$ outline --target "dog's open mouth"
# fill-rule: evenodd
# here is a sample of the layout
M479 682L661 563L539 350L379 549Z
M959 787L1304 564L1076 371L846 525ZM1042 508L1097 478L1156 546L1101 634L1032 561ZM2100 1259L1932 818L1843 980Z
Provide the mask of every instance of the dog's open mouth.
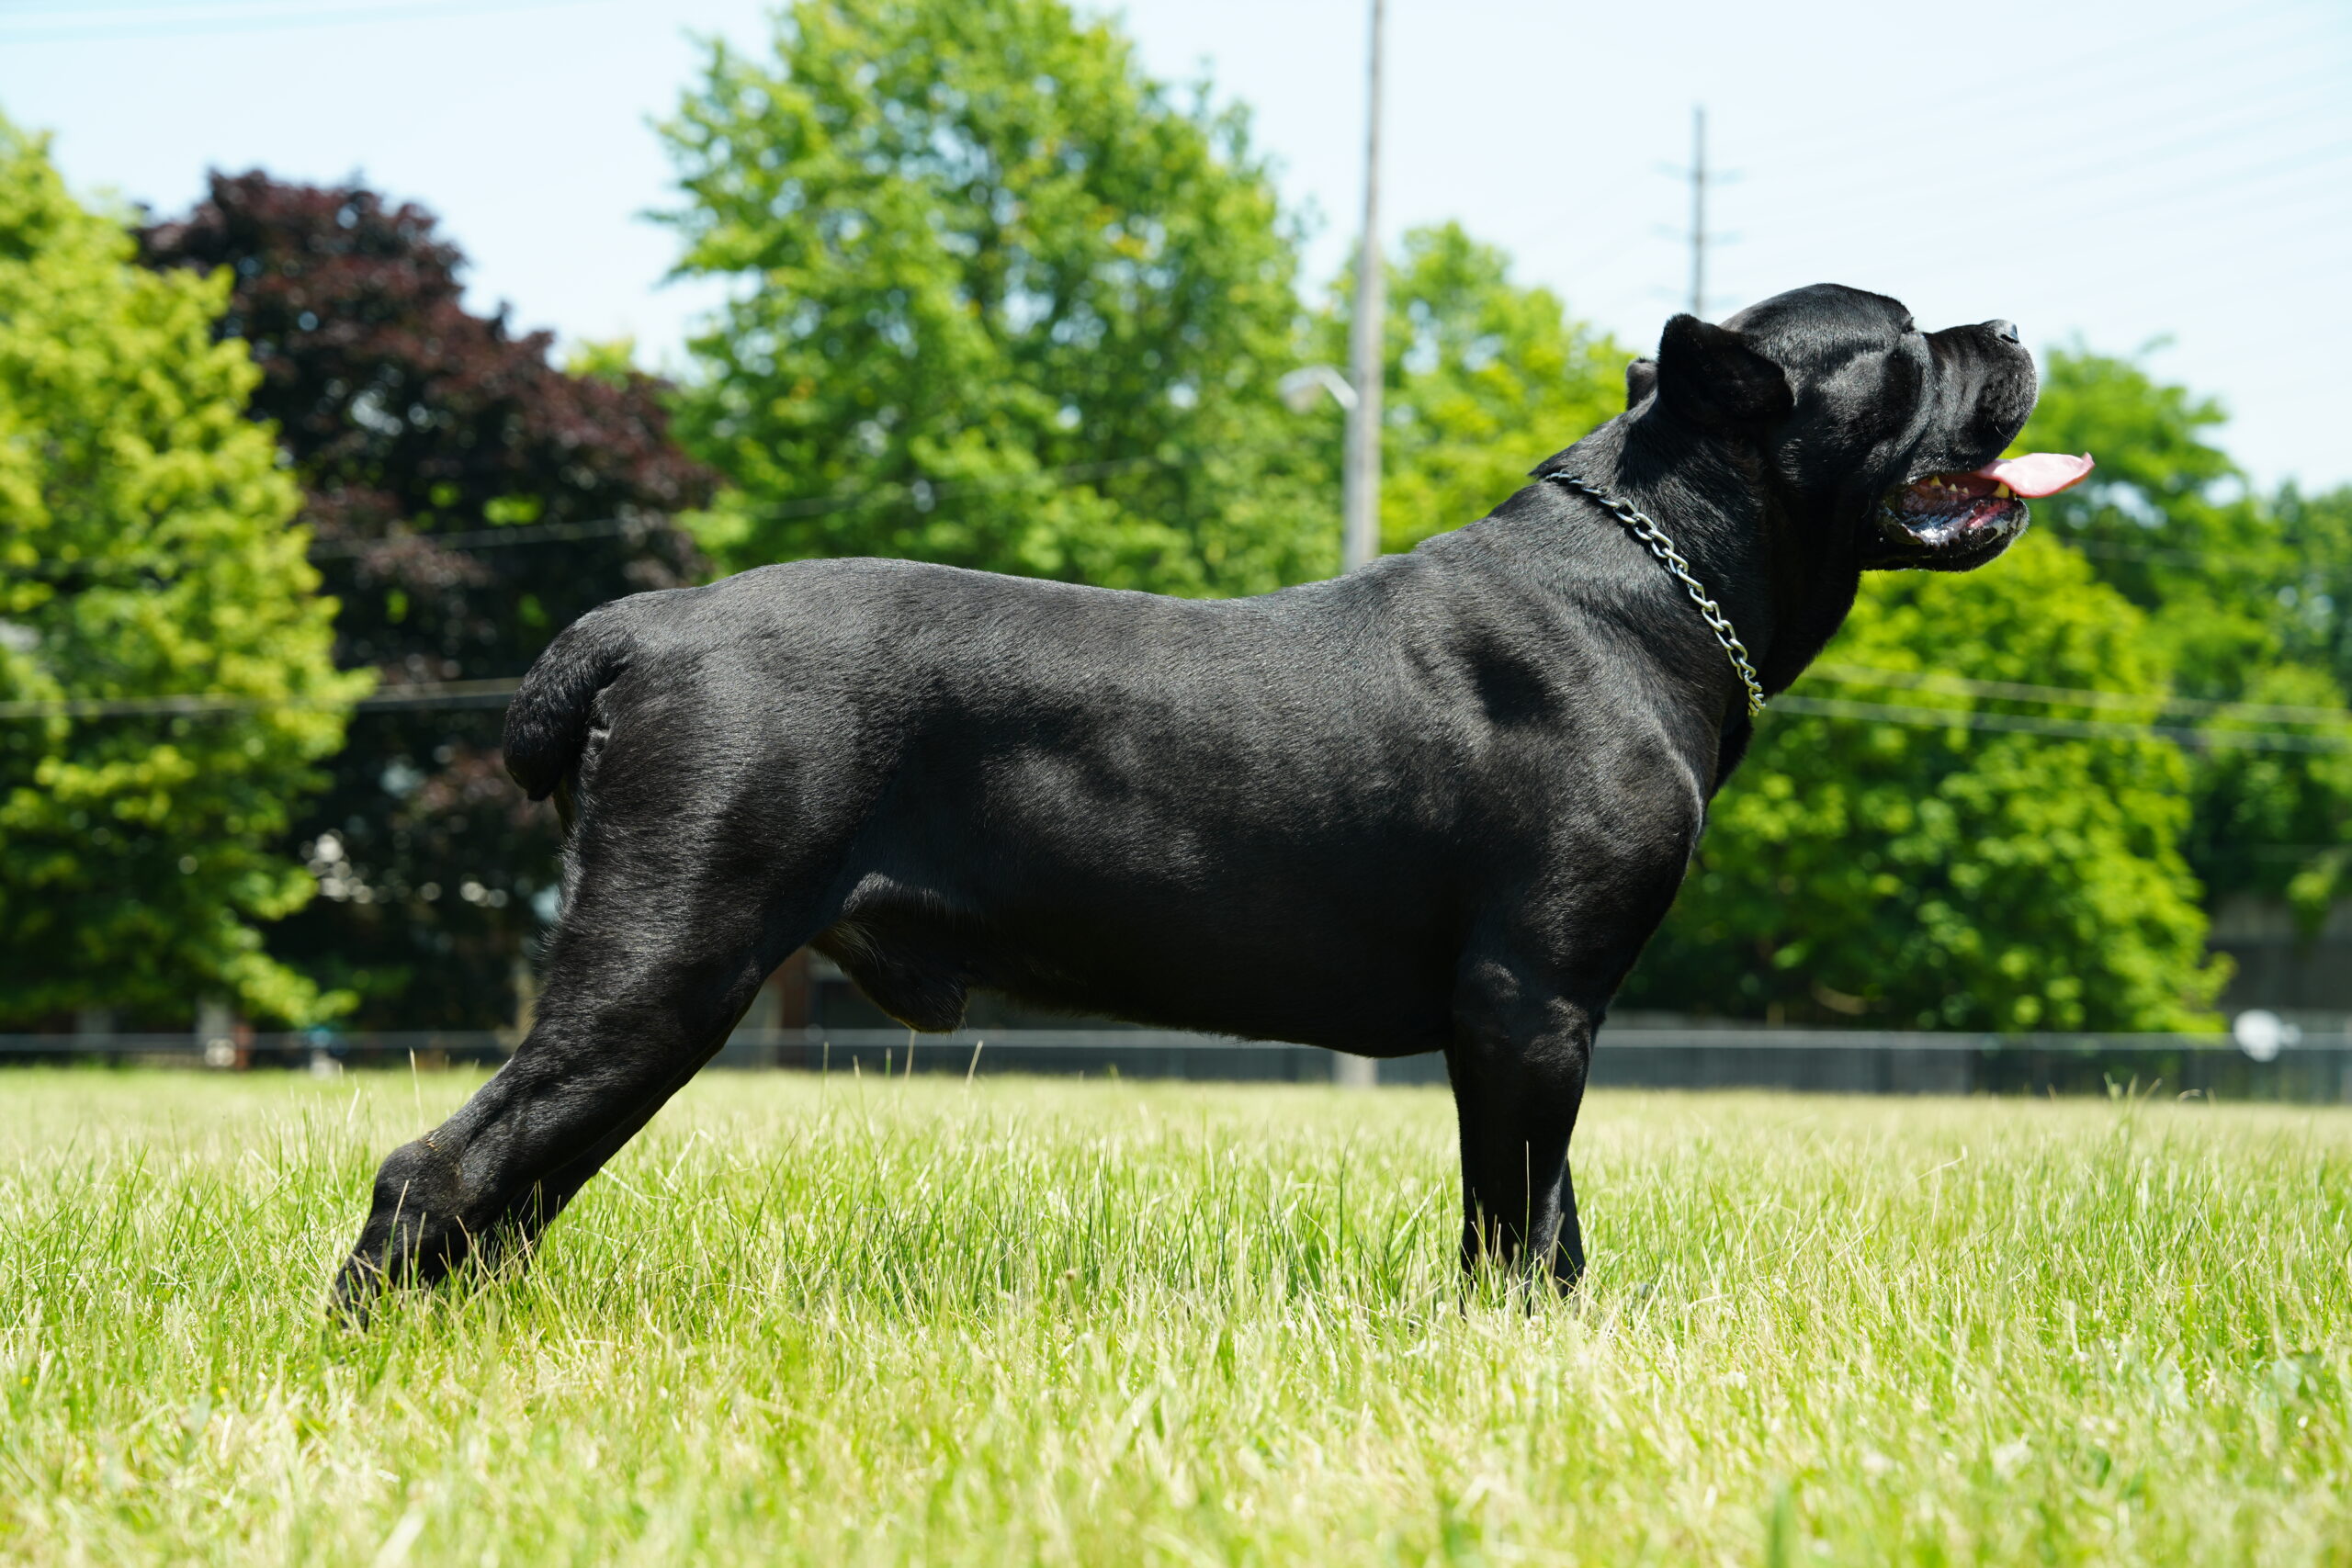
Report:
M2013 534L2027 521L2026 501L2053 495L2081 482L2095 467L2091 457L2037 453L1996 461L1972 472L1934 473L1891 491L1883 504L1884 518L1931 547Z

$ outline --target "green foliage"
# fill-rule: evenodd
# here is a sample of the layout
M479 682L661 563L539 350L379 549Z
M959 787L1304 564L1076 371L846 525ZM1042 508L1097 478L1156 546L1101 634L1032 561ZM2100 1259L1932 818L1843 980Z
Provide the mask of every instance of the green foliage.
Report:
M1753 751L1717 802L1699 862L1626 994L1623 1004L1898 1027L2024 1029L2175 1029L2202 1025L2226 970L2203 959L2199 889L2178 849L2188 816L2187 764L2169 742L1915 727L1781 711L1761 720ZM2069 710L1909 690L1808 682L1799 691L1942 709L2147 722L2167 692L2164 650L2137 609L2095 580L2079 555L2031 536L1996 565L1973 575L1873 574L1823 666L2086 687L2147 695L2143 710Z
M2352 485L2311 497L2290 484L2273 500L2268 515L2295 558L2298 576L2277 592L2281 634L2290 650L2330 670L2339 689L2352 690Z
M328 656L333 603L316 597L306 532L288 528L297 491L277 465L271 434L243 415L256 377L243 344L212 341L228 279L153 276L131 265L132 241L115 224L75 205L47 158L44 143L0 122L0 698L14 702L225 694L253 705L181 716L0 717L0 1016L19 1023L46 1021L80 1007L117 1006L182 1027L197 998L210 995L274 1018L307 1021L339 1002L263 953L254 923L281 918L308 900L312 880L270 847L288 824L288 803L321 782L311 764L338 747L349 705L369 678L337 675Z
M2226 419L2218 404L2156 379L2139 362L2092 354L2077 346L2047 355L2043 397L2019 444L2023 449L2092 451L2100 461L2093 484L2034 505L2038 525L2084 553L2100 577L2151 613L2151 632L2165 645L2177 693L2192 699L2282 705L2344 716L2352 648L2352 502L2345 494L2307 502L2291 491L2273 504L2252 494L2241 471L2211 438ZM2352 755L2219 748L2191 752L2189 860L2213 900L2241 892L2288 897L2314 928L2335 894L2352 836Z
M1390 270L1385 349L1382 530L1385 549L1406 550L1422 539L1477 519L1518 489L1536 464L1622 411L1624 398L1623 367L1633 354L1572 318L1551 290L1510 282L1508 256L1450 223L1409 231ZM1334 366L1345 364L1353 290L1352 271L1334 284L1331 305L1313 329L1318 357ZM1333 412L1330 452L1337 452L1338 414Z
M2208 438L2227 420L2218 402L2157 380L2134 360L2095 354L2079 346L2052 348L2042 358L2042 398L2015 449L2093 453L2099 467L2081 489L2033 503L2036 525L2083 551L2100 577L2144 609L2161 612L2156 629L2175 656L2175 678L2187 696L2232 697L2283 651L2274 589L2290 574L2292 553L2249 492L2233 461Z
M1080 22L1058 0L800 0L781 16L770 61L714 45L706 74L664 130L688 202L673 219L687 243L679 273L736 279L745 286L693 348L702 373L681 398L681 434L736 487L708 515L703 536L725 566L820 555L877 554L1181 593L1254 592L1329 570L1336 553L1334 506L1295 470L1303 423L1281 405L1274 384L1294 360L1295 250L1239 111L1182 103L1136 68L1130 47L1108 22Z
M503 310L479 315L463 303L463 255L426 209L357 186L308 186L254 173L212 175L206 200L140 233L148 265L233 278L220 333L244 341L261 375L246 412L269 426L304 494L300 522L317 539L316 560L337 598L335 657L345 666L373 666L387 685L521 676L556 629L607 600L696 580L705 564L668 515L707 500L710 478L670 440L660 383L634 370L616 346L590 352L588 375L569 375L550 364L548 334L513 333ZM500 708L424 705L380 707L354 718L322 795L293 819L292 833L323 896L270 931L272 953L360 998L354 1021L375 1028L481 1028L507 1021L521 999L515 980L559 874L555 814L525 803L500 765ZM481 543L482 530L514 530L495 546Z
M1456 1276L1454 1117L1443 1091L995 1081L719 1074L690 1087L558 1220L527 1271L390 1302L364 1337L323 1330L321 1292L382 1151L451 1108L476 1077L365 1074L349 1080L17 1074L0 1114L0 1550L12 1562L899 1565L1761 1564L1778 1542L1792 1564L2319 1567L2352 1553L2352 1277L2346 1269L2352 1115L2340 1108L1594 1094L1576 1145L1595 1269L1573 1304L1464 1298Z
M562 367L565 374L576 378L598 380L616 387L627 388L638 375L635 338L627 335L605 340L583 340L575 344L564 357Z

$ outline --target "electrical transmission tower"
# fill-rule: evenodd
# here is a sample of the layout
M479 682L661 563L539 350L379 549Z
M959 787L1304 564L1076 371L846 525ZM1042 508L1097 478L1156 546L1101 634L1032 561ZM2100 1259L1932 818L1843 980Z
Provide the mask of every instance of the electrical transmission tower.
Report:
M1690 285L1685 307L1693 316L1706 317L1707 292L1706 278L1710 248L1728 243L1734 236L1713 232L1708 226L1708 201L1711 188L1737 177L1734 175L1710 168L1707 154L1706 113L1703 105L1694 105L1692 114L1692 150L1689 166L1661 165L1663 171L1689 182L1690 193L1690 221L1687 233L1664 232L1687 241L1690 248Z
M1693 107L1692 161L1690 170L1691 198L1690 313L1704 318L1706 247L1708 239L1706 222L1707 169L1706 162L1705 109L1702 104Z

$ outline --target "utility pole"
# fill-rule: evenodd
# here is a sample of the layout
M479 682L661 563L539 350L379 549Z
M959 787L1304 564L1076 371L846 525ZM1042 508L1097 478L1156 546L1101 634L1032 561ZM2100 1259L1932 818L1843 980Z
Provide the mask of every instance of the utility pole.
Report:
M1708 176L1706 161L1705 112L1703 105L1693 105L1693 159L1689 172L1691 185L1690 270L1690 314L1704 319L1706 247L1708 241L1706 223L1706 197Z
M1379 555L1379 506L1385 306L1385 266L1378 236L1378 197L1385 0L1371 0L1364 198L1351 342L1351 376L1355 400L1348 411L1343 491L1343 570L1354 570ZM1373 1059L1339 1052L1333 1058L1333 1082L1347 1089L1363 1089L1377 1087L1378 1063Z
M1343 570L1353 570L1379 554L1379 502L1385 304L1385 268L1378 236L1378 198L1385 0L1370 0L1370 53L1363 212L1351 327L1351 379L1356 400L1348 412L1343 477Z

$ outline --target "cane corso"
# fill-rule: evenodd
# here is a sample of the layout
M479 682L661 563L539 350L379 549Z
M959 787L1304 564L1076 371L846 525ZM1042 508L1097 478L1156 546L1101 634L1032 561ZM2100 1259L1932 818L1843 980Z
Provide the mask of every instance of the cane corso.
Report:
M517 1053L454 1117L386 1159L337 1297L355 1313L384 1280L435 1279L478 1244L526 1242L715 1053L778 962L810 943L912 1030L952 1030L976 987L1065 1010L1385 1057L1443 1051L1458 1111L1464 1186L1463 1254L1572 1284L1584 1258L1566 1155L1608 1001L1674 897L1716 791L1751 737L1750 667L1765 695L1787 688L1840 625L1866 569L1970 570L1993 559L2027 525L2024 501L2079 479L2086 458L2000 458L2035 403L2036 371L2013 326L1998 321L1923 333L1894 299L1826 284L1771 298L1716 325L1679 314L1629 374L1627 411L1555 457L1487 517L1339 578L1236 601L1183 600L885 559L803 560L605 605L560 634L524 680L506 717L505 765L534 800L554 795L568 835L563 909L547 944L537 1020ZM1636 509L1686 563L1695 593L1626 518Z

